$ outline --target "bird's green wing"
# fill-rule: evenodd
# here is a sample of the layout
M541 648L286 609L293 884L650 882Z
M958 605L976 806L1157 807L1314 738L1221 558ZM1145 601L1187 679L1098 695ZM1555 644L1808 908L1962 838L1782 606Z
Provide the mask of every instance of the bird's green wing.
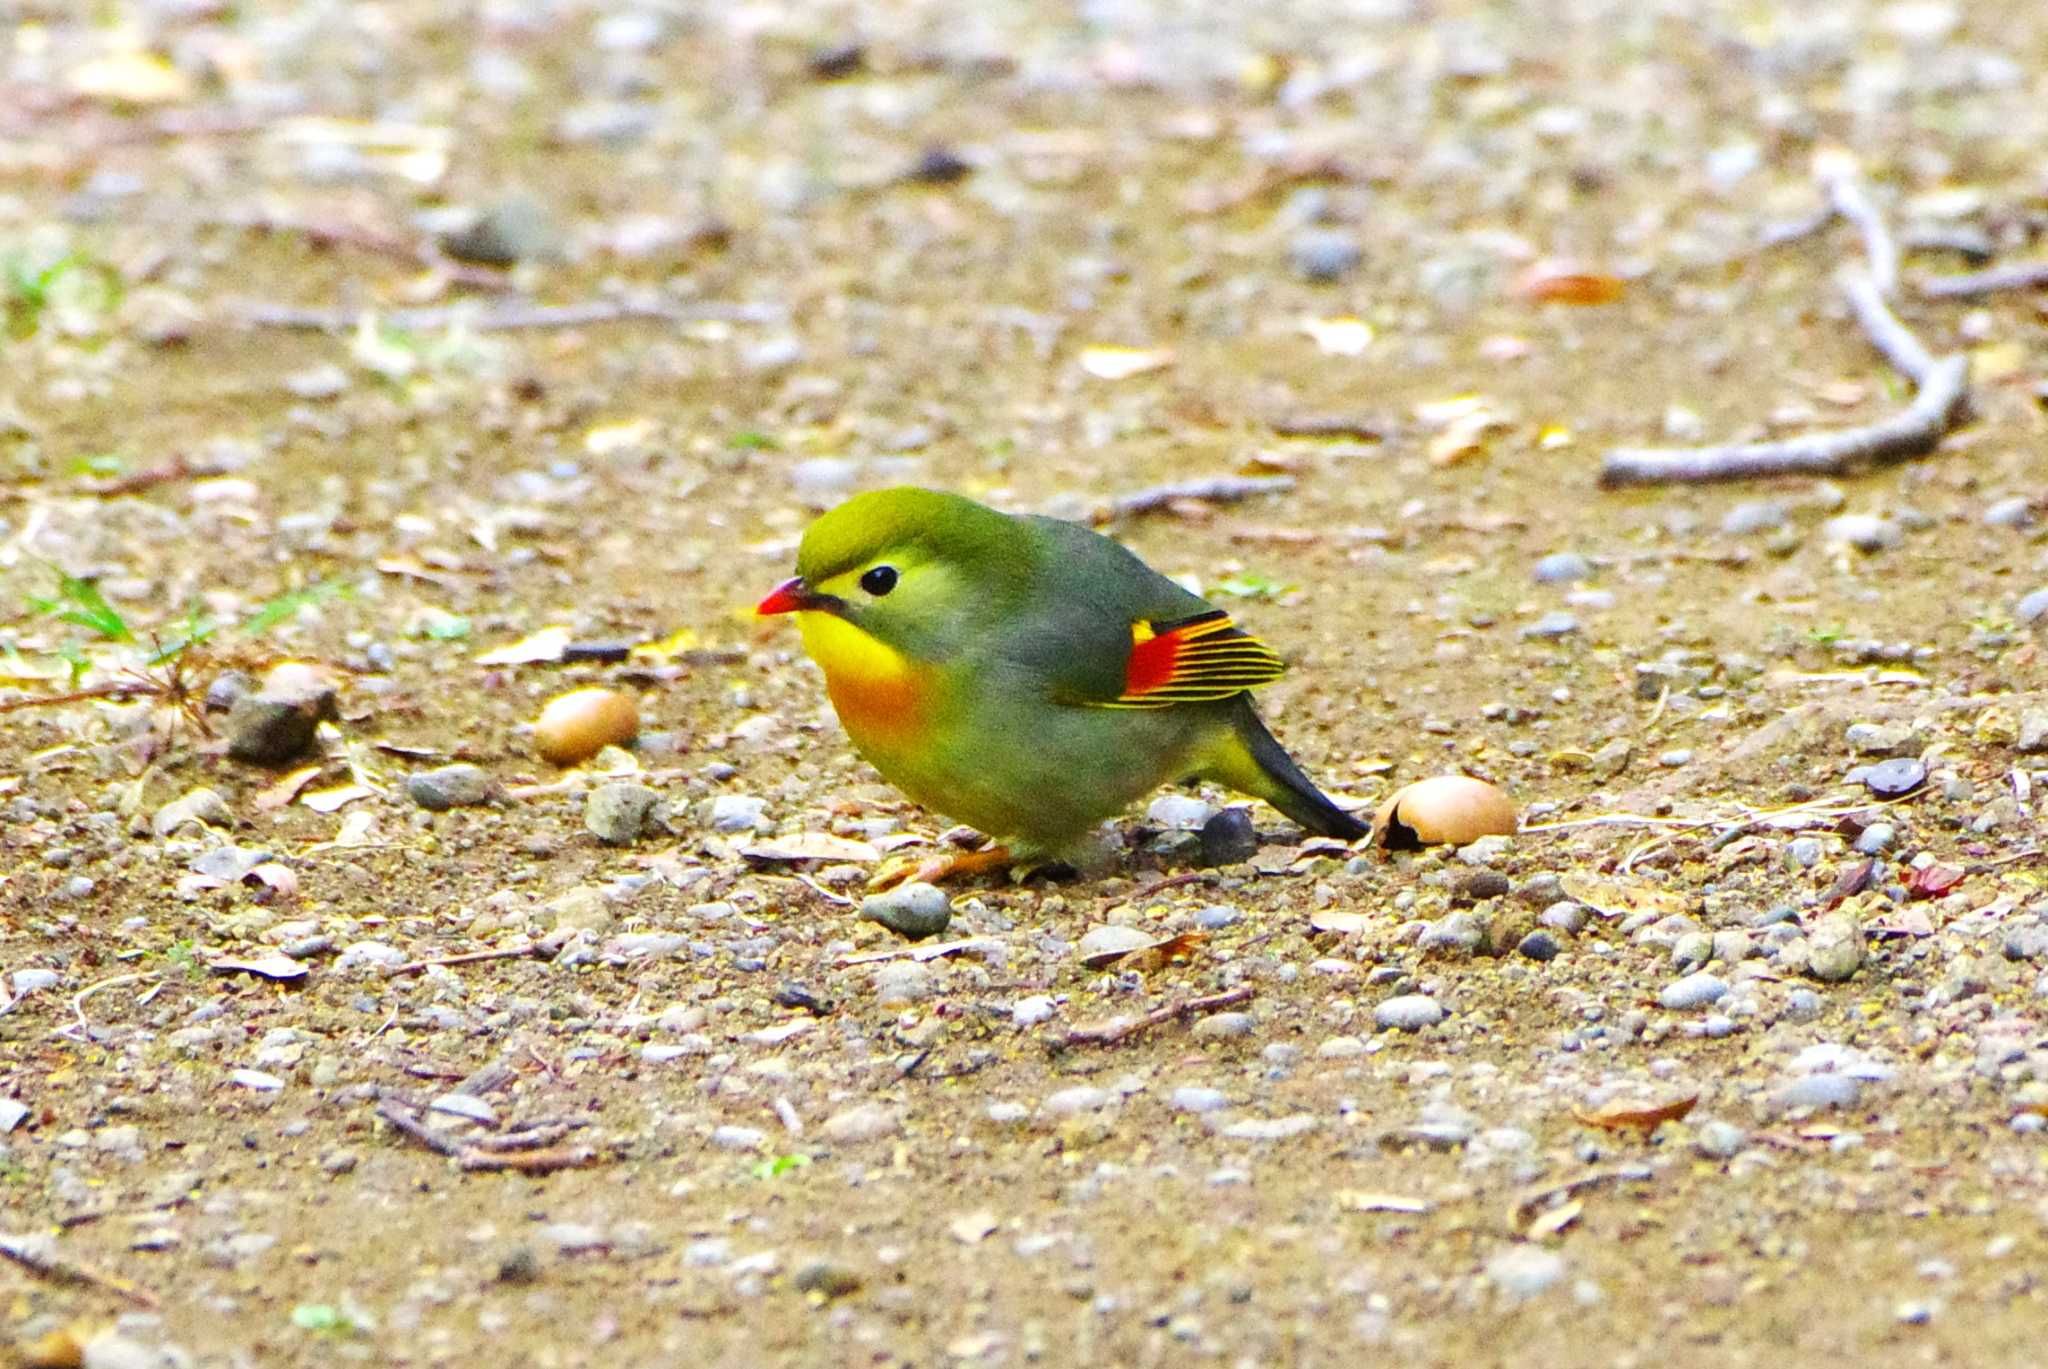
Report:
M1053 701L1073 705L1121 708L1153 708L1227 698L1271 682L1285 667L1271 648L1238 628L1228 615L1152 569L1119 544L1078 525L1050 519L1030 519L1048 544L1043 591L1004 639L1003 656L1047 682Z

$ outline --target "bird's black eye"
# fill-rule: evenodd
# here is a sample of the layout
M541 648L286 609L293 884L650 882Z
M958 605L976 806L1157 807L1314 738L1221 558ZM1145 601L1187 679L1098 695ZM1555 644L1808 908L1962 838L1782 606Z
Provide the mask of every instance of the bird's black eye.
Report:
M859 582L862 589L869 594L876 597L884 596L891 592L898 582L898 571L892 566L884 564L872 567L863 574Z

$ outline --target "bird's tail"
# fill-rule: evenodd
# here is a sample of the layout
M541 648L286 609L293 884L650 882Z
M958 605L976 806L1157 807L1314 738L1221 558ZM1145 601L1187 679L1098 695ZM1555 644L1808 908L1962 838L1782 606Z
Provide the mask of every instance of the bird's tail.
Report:
M1369 829L1331 801L1300 769L1259 718L1248 697L1240 696L1233 711L1233 735L1212 762L1211 777L1240 791L1261 798L1311 832L1348 841L1365 836Z

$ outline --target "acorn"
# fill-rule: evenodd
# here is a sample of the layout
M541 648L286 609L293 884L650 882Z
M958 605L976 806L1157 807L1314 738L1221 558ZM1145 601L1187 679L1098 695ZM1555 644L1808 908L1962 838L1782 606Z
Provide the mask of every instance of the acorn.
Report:
M557 765L571 766L589 758L608 745L623 745L636 738L639 723L637 704L631 696L607 688L589 687L556 696L544 706L534 725L534 744L541 757Z
M1487 835L1513 835L1518 829L1517 808L1502 790L1484 781L1461 775L1442 775L1414 782L1396 791L1379 806L1372 825L1371 840L1375 846L1392 851L1406 851L1439 844L1462 846Z

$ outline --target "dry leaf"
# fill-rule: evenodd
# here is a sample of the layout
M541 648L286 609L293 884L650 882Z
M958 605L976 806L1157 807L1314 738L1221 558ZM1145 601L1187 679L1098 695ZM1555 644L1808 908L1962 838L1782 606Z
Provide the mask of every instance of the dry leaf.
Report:
M304 793L299 802L315 812L327 813L336 811L347 804L374 795L374 791L364 786L354 783Z
M1668 914L1683 912L1686 905L1683 895L1653 886L1599 878L1582 872L1564 875L1560 886L1570 898L1608 917L1620 917L1647 911Z
M268 811L288 806L297 798L301 790L321 773L323 766L312 765L291 772L270 786L259 792L255 799L255 805L259 810Z
M1624 281L1611 274L1589 271L1565 262L1541 262L1530 268L1516 284L1515 294L1523 300L1534 303L1559 303L1577 306L1596 306L1615 302L1624 292Z
M1641 1129L1648 1132L1664 1122L1682 1119L1696 1106L1699 1095L1694 1094L1658 1105L1648 1106L1636 1103L1611 1103L1591 1113L1574 1109L1574 1117L1583 1124L1605 1130Z
M882 853L872 844L822 832L803 832L785 836L773 837L739 846L738 854L749 859L764 861L800 861L823 860L855 862L872 862L880 859Z
M1120 380L1165 368L1174 362L1174 354L1171 349L1161 348L1146 349L1107 345L1090 345L1080 350L1079 365L1088 375L1105 380Z
M1547 1210L1532 1221L1526 1230L1526 1235L1531 1238L1540 1238L1560 1233L1578 1219L1584 1209L1583 1200L1573 1199L1554 1208Z
M1375 925L1375 919L1365 914L1324 909L1319 909L1311 914L1310 925L1314 930L1342 934L1353 934L1368 931Z
M475 664L483 666L498 666L560 661L571 639L571 630L565 626L554 625L543 628L520 640L485 652L475 658Z

